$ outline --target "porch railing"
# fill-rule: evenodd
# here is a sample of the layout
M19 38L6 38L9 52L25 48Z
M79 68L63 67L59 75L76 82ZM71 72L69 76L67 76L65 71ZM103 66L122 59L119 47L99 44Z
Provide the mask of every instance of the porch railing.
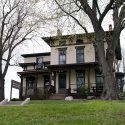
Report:
M31 89L25 88L27 87L22 87L21 90L21 94L20 92L21 97L25 97L23 98L28 97L30 97L35 99L36 97L36 99L39 98L43 98L44 94L44 88L43 87L39 87Z
M85 86L89 84L88 83L84 84L86 85L81 88L77 88L77 84L70 84L71 88L71 92L75 91L74 92L74 95L81 96L81 94L85 95L89 95L87 96L91 95L96 96L100 96L103 90L103 86L96 86L96 83L90 83L90 88L89 86ZM74 88L72 87L75 86Z

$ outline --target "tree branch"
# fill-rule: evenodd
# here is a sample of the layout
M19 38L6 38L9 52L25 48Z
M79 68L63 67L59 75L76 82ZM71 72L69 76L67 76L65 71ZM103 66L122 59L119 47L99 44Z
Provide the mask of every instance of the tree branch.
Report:
M114 0L110 0L109 4L107 5L105 9L101 15L99 19L99 26L101 26L101 24L105 16L112 7L112 6L114 2Z
M66 13L66 14L74 19L78 24L78 25L82 27L87 34L88 32L86 28L86 27L83 26L79 21L79 20L72 15L71 14L73 13L68 13L67 11L63 9L61 5L59 4L57 0L55 0L56 3L62 11ZM80 9L79 8L79 10L80 10Z

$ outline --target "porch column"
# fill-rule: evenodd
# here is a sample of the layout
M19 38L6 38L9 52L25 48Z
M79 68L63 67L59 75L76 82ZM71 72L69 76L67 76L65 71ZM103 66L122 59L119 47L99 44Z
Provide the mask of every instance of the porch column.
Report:
M55 92L56 90L56 70L54 73L54 79L53 77L54 82Z
M27 92L28 86L27 78L30 79L27 77L25 77L26 83L25 81L26 85L25 92L25 98L27 96Z
M37 82L38 76L37 75L33 76L35 77L35 81L34 90L34 94L36 98L37 95Z
M10 101L12 98L12 82L11 80L11 84L10 95Z
M52 71L50 69L49 73L50 77L49 83L50 81L50 86L52 83Z
M23 89L23 76L20 76L21 80L21 83L19 91L19 99L22 99Z
M88 88L90 92L90 68L88 68L88 76L87 74L88 78L87 76L88 80Z
M71 73L71 69L69 69L69 76L68 80L69 78L69 82L68 95L72 94L71 93L71 75L70 77Z

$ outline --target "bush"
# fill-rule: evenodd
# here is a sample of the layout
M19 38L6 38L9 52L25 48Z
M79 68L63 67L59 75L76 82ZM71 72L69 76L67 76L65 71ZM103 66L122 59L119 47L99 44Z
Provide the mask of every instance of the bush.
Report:
M80 96L84 98L86 98L89 94L89 90L87 86L82 85L82 86L78 88L78 91L77 91Z
M124 92L120 92L118 95L119 99L124 100L125 100L125 93Z

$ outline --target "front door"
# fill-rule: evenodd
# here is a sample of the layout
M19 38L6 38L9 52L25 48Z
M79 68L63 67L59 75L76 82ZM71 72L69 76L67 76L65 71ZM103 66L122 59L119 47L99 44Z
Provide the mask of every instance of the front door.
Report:
M66 73L62 73L60 74L59 75L59 93L66 93Z

